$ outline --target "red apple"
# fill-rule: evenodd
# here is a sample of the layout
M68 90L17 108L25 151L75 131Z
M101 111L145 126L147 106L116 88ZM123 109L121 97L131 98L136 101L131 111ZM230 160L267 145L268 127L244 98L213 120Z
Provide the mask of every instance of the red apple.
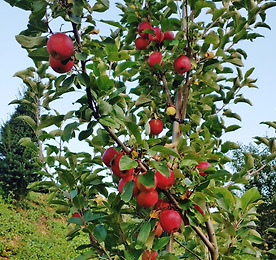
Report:
M182 55L180 56L174 60L174 65L173 63L174 69L174 71L180 75L182 76L185 72L189 71L191 67L191 63L189 58L186 56Z
M79 217L77 218L81 217L81 213L80 212L76 212L72 214L72 217Z
M145 50L149 44L149 40L147 39L141 38L143 37L138 37L135 41L135 45L137 50Z
M201 170L206 169L207 169L212 166L209 162L201 162L195 167L198 168L199 168L199 174L204 177L208 174L206 173Z
M137 186L137 182L136 179L138 178L132 175L128 175L130 176L127 176L123 178L121 178L118 185L118 189L121 194L123 192L123 188L126 183L131 180L134 180L133 192L132 195L135 196L139 193L139 190Z
M116 154L118 153L115 149L115 147L110 147L106 150L105 151L102 156L102 160L105 165L109 167L111 166L111 161Z
M165 32L164 33L164 40L169 39L174 39L174 35L172 31L167 31Z
M137 186L140 191L145 192L149 192L155 190L157 186L157 178L158 177L154 176L155 180L155 185L150 187L143 185L139 180L139 175L137 178ZM147 172L143 172L141 175L145 174Z
M161 226L160 222L156 222L155 235L156 237L160 237L161 236L163 232L163 228Z
M154 34L148 34L148 38L150 41L154 41L156 43L160 43L164 40L164 36L163 31L162 33L159 27L153 27Z
M203 211L198 205L194 205L194 207L203 217L204 213Z
M141 206L145 208L149 208L155 205L158 200L158 192L155 190L148 192L140 192L137 196L137 203Z
M163 129L163 124L161 120L159 119L152 119L149 121L150 129L150 134L153 135L157 135L161 133Z
M164 190L171 188L172 185L174 184L175 180L174 174L172 170L169 169L169 177L167 177L162 174L158 171L156 171L157 182L157 186L161 189L165 189Z
M159 210L167 209L170 205L171 204L167 201L162 199L158 199L157 203L155 204L154 209L161 209Z
M148 61L149 65L152 67L154 67L154 65L159 63L160 64L161 64L162 58L162 53L158 52L154 52L149 56Z
M116 154L112 162L111 163L111 169L114 174L119 178L123 178L130 175L134 172L134 168L129 169L127 170L121 171L119 167L119 162L122 157L124 154L121 152L120 152Z
M70 37L63 33L55 33L48 39L47 44L47 50L52 57L57 60L62 60L60 61L66 60L72 56L74 49L73 41L72 41Z
M143 33L144 30L148 29L152 29L152 25L147 21L145 21L141 22L138 26L138 32L141 37L145 39L149 38L148 37L148 33Z
M65 73L71 70L74 64L74 57L70 58L67 60L61 61L56 59L51 56L49 58L49 63L51 67L55 72L60 73Z
M163 230L170 234L174 233L178 231L181 225L181 218L180 214L176 211L172 209L167 209L163 211L162 211L159 218L160 223Z
M156 260L157 256L158 256L158 252L154 251L151 251L147 250L143 252L142 256L142 260Z

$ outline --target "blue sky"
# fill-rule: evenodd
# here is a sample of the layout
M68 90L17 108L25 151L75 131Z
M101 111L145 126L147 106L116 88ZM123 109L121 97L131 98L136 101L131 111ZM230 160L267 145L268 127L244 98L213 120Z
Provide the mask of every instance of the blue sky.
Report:
M240 47L246 50L248 57L244 62L246 70L255 66L255 70L251 77L258 79L257 84L260 89L245 89L242 93L253 102L253 108L243 103L231 107L232 111L237 113L243 118L240 124L237 120L235 123L239 124L243 127L237 131L225 135L224 140L240 141L246 144L252 141L252 137L257 135L262 136L268 134L271 136L276 134L272 129L268 130L267 126L258 124L262 121L276 121L276 84L275 80L276 72L275 66L276 58L276 53L275 49L276 43L276 8L269 10L267 17L267 22L273 30L261 29L258 32L265 35L265 38L259 38L253 42L244 42ZM0 8L1 12L0 21L2 33L0 44L2 63L0 73L0 88L2 92L0 99L0 120L3 122L7 120L14 109L13 105L8 105L9 102L18 97L18 92L22 83L20 79L12 76L18 71L22 70L29 66L33 66L32 60L27 57L27 52L16 42L15 37L18 33L26 28L29 14L25 11L17 8L12 8L5 1L0 1ZM115 13L110 13L109 20Z

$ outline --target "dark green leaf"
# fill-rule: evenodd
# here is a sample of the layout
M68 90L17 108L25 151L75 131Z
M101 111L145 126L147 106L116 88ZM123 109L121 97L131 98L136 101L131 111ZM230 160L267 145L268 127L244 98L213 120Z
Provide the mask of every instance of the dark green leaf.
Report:
M230 125L232 126L228 126L225 130L225 132L235 131L236 130L242 127L238 125Z
M98 240L99 242L103 242L105 239L107 235L107 233L106 229L104 225L98 224L100 225L97 225L93 233L94 233L94 235Z
M131 200L133 192L134 181L132 180L126 182L123 188L123 191L121 195L121 199L125 202L127 203L128 202Z
M144 174L140 174L138 177L140 183L147 187L154 187L155 185L155 172L151 171L148 171Z
M141 144L142 142L141 133L140 133L138 125L133 122L129 121L125 121L125 124L128 129L128 130L130 133L130 134L134 135L135 138L138 144Z
M78 130L78 126L81 124L77 122L72 122L74 123L70 123L66 125L63 131L63 133L62 137L64 141L69 141L69 140L72 136L72 135L77 128Z
M165 236L167 237L162 237L159 239L158 239L157 243L154 244L153 250L157 251L162 249L165 245L167 245L170 239L170 236Z

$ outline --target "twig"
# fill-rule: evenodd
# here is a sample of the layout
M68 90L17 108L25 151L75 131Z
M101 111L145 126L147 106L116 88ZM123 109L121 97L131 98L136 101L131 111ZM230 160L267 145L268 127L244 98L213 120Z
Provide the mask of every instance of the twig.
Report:
M163 83L164 92L167 94L168 103L169 105L173 105L172 99L171 98L171 94L168 88L168 84L164 73L160 71L161 78Z
M202 260L202 258L201 258L191 250L185 246L177 240L174 238L173 240L186 250L197 258L197 259Z

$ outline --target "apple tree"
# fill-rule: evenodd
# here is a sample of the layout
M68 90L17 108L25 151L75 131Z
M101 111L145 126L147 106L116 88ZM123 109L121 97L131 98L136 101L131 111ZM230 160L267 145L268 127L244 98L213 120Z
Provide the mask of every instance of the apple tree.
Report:
M80 252L78 259L193 259L261 259L262 253L255 245L263 242L261 236L254 228L257 217L256 207L262 203L258 189L252 188L239 197L240 184L246 184L254 166L253 155L246 154L243 170L233 173L227 171L227 163L232 160L225 153L239 147L235 142L221 140L224 134L239 129L240 116L233 111L236 103L252 104L242 93L244 88L255 88L256 80L251 78L254 68L244 69L242 65L248 54L238 45L242 41L251 41L262 36L261 31L270 28L266 21L266 10L275 6L275 2L256 0L215 1L127 0L114 4L107 0L86 1L82 0L4 0L10 4L30 12L27 28L15 37L34 62L34 66L16 73L28 87L32 101L18 100L12 102L29 104L36 112L38 121L27 117L22 118L31 125L38 138L38 145L34 145L29 139L24 139L23 145L30 147L37 153L37 161L46 179L29 185L32 190L47 188L50 194L49 203L58 205L58 211L68 215L68 239L77 239L80 233L87 234L87 242L78 248ZM109 35L100 34L103 26L110 28ZM275 158L274 148L267 160ZM114 16L115 9L120 15Z

